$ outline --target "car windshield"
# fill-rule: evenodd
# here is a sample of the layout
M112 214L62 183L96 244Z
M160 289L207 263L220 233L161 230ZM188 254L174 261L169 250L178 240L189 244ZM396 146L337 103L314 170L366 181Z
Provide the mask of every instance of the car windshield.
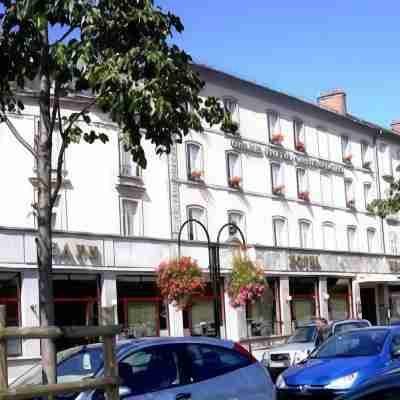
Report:
M351 322L341 323L335 326L335 335L341 334L352 330L369 327L370 325L365 321L353 321L355 322Z
M292 336L288 339L288 343L303 343L310 342L314 341L314 337L316 329L316 327L314 326L306 326L308 327L303 327L296 329L296 330Z
M370 356L379 354L382 350L386 338L388 334L388 331L384 329L376 330L359 331L336 336L333 337L326 342L311 355L311 358L318 358L351 357Z
M63 351L57 354L57 377L58 383L65 383L79 380L93 376L103 365L103 353L101 347L90 347L82 346ZM42 365L39 363L14 381L12 386L32 384L40 384L42 380Z

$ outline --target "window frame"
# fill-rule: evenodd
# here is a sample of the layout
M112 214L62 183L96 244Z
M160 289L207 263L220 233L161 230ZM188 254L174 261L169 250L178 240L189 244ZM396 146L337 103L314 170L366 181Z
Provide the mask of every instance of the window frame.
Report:
M306 153L307 144L306 143L305 125L303 120L299 118L294 118L293 121L293 126L294 142L295 150L302 153ZM304 139L302 142L299 138L300 133L302 133L304 137ZM301 125L300 131L298 124L302 124Z
M246 220L245 213L242 211L234 209L231 209L227 211L228 221L228 222L232 222L230 220L230 216L233 215L239 215L242 220L241 224L243 226L239 226L244 236L245 239L246 237ZM241 241L241 238L240 233L236 232L237 233L231 234L231 229L228 229L229 233L229 237L230 239L234 239L239 238ZM229 228L231 228L230 225Z
M139 200L126 197L120 197L121 229L121 236L129 238L130 237L140 236L140 218L139 216L140 204ZM134 216L133 227L133 231L134 231L132 235L128 235L127 233L126 226L126 220L124 204L128 202L135 203L136 205L136 211ZM137 234L136 234L135 230L138 230Z
M280 113L278 111L271 109L267 109L269 110L266 110L267 123L268 143L274 145L276 145L273 140L273 135L276 134L281 133ZM276 124L278 127L279 132L274 132L274 128L277 128L274 126L273 128L271 125L271 117L273 114L276 118Z
M310 201L310 188L309 175L308 170L302 167L297 167L296 170L297 191L297 197L302 200L306 201ZM299 175L300 171L304 172L304 177L306 184L306 190L300 190L300 177Z
M369 142L364 140L360 142L361 148L361 156L362 168L370 170L372 170L372 160L369 160L368 158L368 154L370 150L371 146Z
M332 251L336 251L337 249L337 242L336 225L332 222L330 221L326 221L322 223L322 229L323 249L325 250ZM328 227L333 229L334 243L334 248L332 249L327 247L327 240L325 228L327 228Z
M358 233L357 226L353 225L347 225L346 230L347 244L348 252L357 252L359 251L358 238ZM354 244L353 242L354 248L351 248L350 237L350 232L353 232L354 236Z
M288 222L287 218L286 218L282 216L273 216L272 218L273 238L273 246L276 247L282 248L289 247L289 235ZM276 227L275 222L277 221L282 221L284 224L284 231L285 229L284 235L286 239L286 244L284 245L278 245Z
M200 205L196 204L191 204L186 206L186 213L187 219L191 219L192 218L190 215L190 211L195 209L200 210L202 211L203 215L202 219L204 220L202 221L200 220L204 225L207 230L208 228L208 222L207 209L204 207ZM202 241L198 238L194 238L194 232L195 232L193 223L188 223L187 226L187 239L190 241ZM197 225L202 232L203 230L196 222L196 227Z
M340 136L341 145L341 149L342 161L345 163L351 163L353 155L352 154L352 148L349 135L344 134Z
M188 141L186 142L185 143L185 153L186 165L187 179L191 181L198 181L203 179L204 177L204 152L202 144L198 142L194 141ZM191 165L190 154L190 147L197 147L200 155L201 160L200 161L200 170L198 171ZM197 171L201 174L197 177L192 176L193 172Z
M329 137L329 133L326 128L322 127L316 127L317 135L318 155L319 159L330 160L331 158L331 147ZM326 147L326 153L328 154L322 155L321 154L321 135L325 135Z
M238 99L232 96L223 96L222 99L223 107L225 112L230 112L232 121L233 122L237 123L239 128L240 128L240 112L239 103ZM229 101L233 103L235 107L233 108L235 108L233 112L229 111L227 107L226 106L226 102Z
M279 162L273 161L270 164L271 186L271 193L276 196L284 196L285 190L285 183L284 168L284 164ZM273 170L275 165L279 167L278 178L278 180L283 182L275 182Z
M364 202L365 210L369 211L368 210L368 205L371 201L370 196L371 198L372 187L372 183L370 182L364 182L363 185L363 190ZM366 188L369 187L369 196L366 196Z
M299 247L303 249L310 249L314 248L314 247L313 226L311 221L303 218L298 220L299 234ZM311 246L305 246L304 242L303 244L302 233L302 227L301 229L302 224L304 224L308 225L310 237Z
M229 150L225 152L226 164L226 169L227 183L229 187L234 188L238 188L242 187L243 183L243 168L241 154L238 152L233 150ZM230 157L233 155L237 157L237 162L239 166L239 170L240 174L238 177L240 178L239 184L235 186L231 181L232 178L237 176L236 175L232 176L230 176Z
M397 233L393 231L389 231L388 234L389 250L391 255L399 255L399 250L398 235ZM395 241L395 247L392 247L393 239L394 237Z
M346 177L344 179L345 199L346 207L350 209L354 209L356 206L354 183L354 180L351 178ZM350 189L351 195L348 193L347 188L347 184L350 183Z
M140 165L132 160L134 159L130 159L130 161L135 168L135 174L131 174L131 175L124 172L124 169L127 164L123 164L124 159L124 155L122 154L130 154L123 149L124 142L120 139L118 140L119 156L119 175L121 178L138 179L142 179L142 172L143 174L142 168L139 166Z
M378 252L376 251L372 252L373 247L373 243L370 243L369 237L369 233L372 232L373 232L373 235L372 242L375 240L376 236L376 234L377 230L373 227L369 227L366 229L367 241L367 249L369 253L373 253L374 254Z
M324 171L321 171L320 174L321 197L321 202L323 205L332 207L334 205L333 194L333 188L332 175ZM324 190L323 189L323 181L324 177L327 177L329 181L329 197L328 202L324 201L325 200L323 197Z

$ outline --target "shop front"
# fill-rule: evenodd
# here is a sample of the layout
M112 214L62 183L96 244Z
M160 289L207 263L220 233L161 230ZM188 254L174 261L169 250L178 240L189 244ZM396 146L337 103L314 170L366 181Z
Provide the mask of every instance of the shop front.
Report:
M353 317L352 308L352 300L351 279L346 278L332 277L328 277L327 280L328 306L328 310L329 320L339 320L348 319Z

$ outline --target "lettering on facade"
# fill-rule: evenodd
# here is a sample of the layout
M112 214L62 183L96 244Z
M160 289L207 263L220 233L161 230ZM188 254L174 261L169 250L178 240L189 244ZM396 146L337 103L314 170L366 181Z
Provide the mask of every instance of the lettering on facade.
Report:
M400 273L400 261L396 260L390 260L388 261L390 270L393 273Z
M300 166L311 168L321 169L333 172L339 174L344 174L344 167L338 164L331 162L319 159L293 153L289 151L272 148L266 148L264 146L254 143L248 142L238 139L232 139L231 144L232 148L238 151L259 156L264 156L268 158L290 162L292 162Z
M289 270L297 272L317 272L321 271L321 267L319 259L319 256L310 255L289 255Z
M56 265L102 265L102 259L101 254L98 247L96 246L79 244L75 245L68 243L61 245L59 243L53 242L52 247L53 263Z

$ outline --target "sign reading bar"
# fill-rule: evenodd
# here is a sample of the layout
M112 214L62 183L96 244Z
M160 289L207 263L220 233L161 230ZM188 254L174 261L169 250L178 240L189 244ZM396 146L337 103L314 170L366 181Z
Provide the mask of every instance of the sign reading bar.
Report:
M232 148L238 151L256 155L278 160L282 160L295 163L301 166L326 170L339 174L344 174L344 168L342 165L327 161L298 154L282 149L270 148L257 144L237 139L232 139L231 144Z
M289 270L297 272L317 272L321 271L321 267L319 259L319 256L310 255L289 255Z

